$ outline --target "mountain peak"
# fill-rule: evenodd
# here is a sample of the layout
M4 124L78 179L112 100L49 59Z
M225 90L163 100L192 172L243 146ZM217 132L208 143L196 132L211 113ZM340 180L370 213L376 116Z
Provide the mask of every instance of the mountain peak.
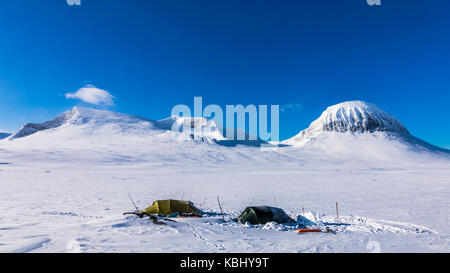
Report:
M311 124L307 129L302 131L297 135L290 139L285 141L287 143L294 143L303 142L308 140L322 132L332 132L345 133L343 132L360 133L389 132L409 135L408 131L395 117L373 104L362 101L357 100L344 102L328 107L321 115L318 119L311 123Z
M348 101L328 107L317 120L312 123L311 126L316 126L320 128L324 131L347 132L358 132L363 133L367 132L384 131L402 133L408 133L407 129L393 116L373 104L361 101Z
M171 116L171 117L158 121L157 123L160 128L165 130L169 130L178 129L178 131L182 131L186 132L191 135L195 138L206 139L223 140L225 139L222 133L222 129L217 125L213 119L209 119L202 117L187 117Z

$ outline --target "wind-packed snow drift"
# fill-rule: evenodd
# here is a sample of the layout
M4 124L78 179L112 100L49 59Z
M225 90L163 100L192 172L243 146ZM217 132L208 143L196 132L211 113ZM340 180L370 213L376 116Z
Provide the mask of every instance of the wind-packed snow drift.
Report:
M450 201L450 161L447 150L437 148L412 136L404 126L391 115L371 104L355 101L329 107L311 126L275 149L267 150L244 142L227 145L221 129L211 120L201 118L173 117L157 121L124 114L77 107L47 122L28 124L6 139L0 140L0 252L330 252L369 252L375 243L378 250L385 252L449 251L450 247L450 229L448 225ZM165 226L154 226L151 221L121 215L133 208L128 196L129 192L140 209L150 206L154 200L185 198L194 201L204 211L213 213L203 218L178 220ZM336 233L297 235L293 226L271 223L255 226L230 221L246 207L262 205L280 207L291 217L315 226L332 226ZM226 215L223 224L217 204L218 194ZM339 224L335 215L335 201L339 202Z

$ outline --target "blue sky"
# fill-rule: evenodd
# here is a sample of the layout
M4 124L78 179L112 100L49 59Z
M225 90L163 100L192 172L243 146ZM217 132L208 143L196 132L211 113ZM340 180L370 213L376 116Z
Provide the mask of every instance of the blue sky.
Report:
M76 105L95 106L66 96L89 84L107 91L114 96L114 105L107 103L97 107L157 119L166 118L175 104L193 105L193 96L202 96L204 104L283 104L286 110L280 113L280 139L291 137L309 125L327 106L344 101L359 99L374 103L396 116L413 134L435 145L450 147L450 128L448 118L450 114L450 38L449 1L392 1L382 0L382 6L368 6L365 0L326 1L200 0L159 1L141 0L82 0L82 6L68 6L65 0L17 0L2 2L0 12L0 130L14 131L26 122L42 122Z

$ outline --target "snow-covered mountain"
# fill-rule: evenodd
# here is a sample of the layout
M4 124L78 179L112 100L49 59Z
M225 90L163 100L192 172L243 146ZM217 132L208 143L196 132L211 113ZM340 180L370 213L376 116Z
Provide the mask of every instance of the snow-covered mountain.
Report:
M160 120L156 122L157 126L162 129L173 132L174 131L180 133L184 137L189 138L193 140L212 141L218 141L226 139L222 134L222 130L217 126L213 120L200 117L183 117L173 116L168 118Z
M45 136L59 135L59 137L66 135L70 138L77 136L80 137L106 137L111 138L137 136L145 137L171 134L173 139L184 140L217 141L225 139L216 125L213 120L208 120L204 118L177 117L173 116L159 121L151 120L132 115L81 107L75 107L71 110L58 115L55 119L41 123L28 123L7 139L14 140L36 135ZM178 130L171 130L175 128Z
M318 119L311 123L309 127L292 138L285 141L284 143L293 145L302 144L311 139L324 132L357 133L390 132L404 134L409 134L406 128L394 117L383 110L372 104L361 101L349 101L328 107L321 115Z
M335 150L343 152L359 152L363 153L368 150L375 152L379 152L384 150L396 152L400 149L406 150L425 151L448 153L449 151L432 145L421 140L411 135L402 123L390 114L373 104L360 101L348 101L331 106L326 109L317 120L313 121L309 127L290 139L283 141L282 144L300 147L312 147L330 151Z
M235 147L239 144L250 147L260 147L263 141L236 141L225 138L222 133L224 130L215 124L213 120L197 117L171 117L156 121L132 115L75 106L72 110L62 113L52 120L41 123L29 123L3 141L17 142L24 147L32 147L45 149L55 147L71 149L96 149L105 150L105 146L112 152L122 149L148 151L152 147L154 153L168 156L170 148L163 148L165 144L176 144L179 152L195 154L191 146L183 146L187 143L198 144L204 143L228 147ZM411 135L405 127L393 116L372 104L360 101L348 101L329 107L309 127L290 139L281 142L281 149L286 151L294 149L296 153L300 153L326 154L332 157L339 157L347 155L353 158L359 158L369 156L383 159L395 157L400 153L413 151L438 153L449 155L449 151L429 144ZM218 147L215 153L223 153Z
M116 132L126 132L138 134L158 129L157 128L152 121L147 120L129 115L97 110L88 108L74 107L72 110L62 113L52 120L41 123L29 123L25 125L15 133L8 138L11 140L27 137L39 133L49 133L64 130L72 129L77 127L83 129L90 129L91 133L95 133L99 129L103 127L108 126Z
M11 135L10 133L0 132L0 140L8 137Z

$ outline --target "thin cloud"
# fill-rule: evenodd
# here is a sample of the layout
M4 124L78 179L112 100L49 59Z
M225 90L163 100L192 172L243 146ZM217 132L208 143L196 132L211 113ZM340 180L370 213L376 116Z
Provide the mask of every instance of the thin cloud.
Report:
M108 91L97 88L95 86L91 85L86 85L73 93L68 93L64 95L68 99L78 99L90 104L99 105L114 105L114 101L115 97L108 92Z
M294 104L288 104L280 105L280 110L281 112L292 111L299 111L303 108L303 104L301 103L298 103Z

